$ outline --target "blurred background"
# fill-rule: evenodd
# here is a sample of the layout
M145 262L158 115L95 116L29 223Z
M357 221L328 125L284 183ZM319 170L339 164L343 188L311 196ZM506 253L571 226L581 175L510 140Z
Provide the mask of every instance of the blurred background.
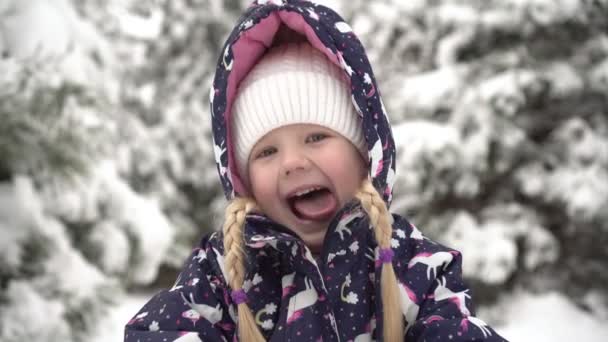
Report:
M249 0L0 0L0 341L122 341L122 327L156 289L171 286L184 259L202 235L220 227L224 201L216 173L208 115L209 86L222 43ZM480 316L512 341L608 341L608 0L316 0L339 11L363 41L375 71L398 145L398 166L393 211L406 216L428 236L463 251L465 276L472 288Z

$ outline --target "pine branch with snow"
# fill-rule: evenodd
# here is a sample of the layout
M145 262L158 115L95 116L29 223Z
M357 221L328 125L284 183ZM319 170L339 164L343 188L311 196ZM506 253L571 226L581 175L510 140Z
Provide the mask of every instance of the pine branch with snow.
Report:
M363 3L353 10L353 29L361 32L376 72L387 109L393 120L399 155L393 210L406 214L430 236L464 251L465 275L474 284L481 302L492 301L500 289L521 287L544 288L547 283L567 294L596 292L608 279L599 269L606 268L607 254L602 242L608 239L608 221L603 207L608 203L608 120L607 74L608 44L606 12L607 1L564 0L560 1L401 2L397 1Z

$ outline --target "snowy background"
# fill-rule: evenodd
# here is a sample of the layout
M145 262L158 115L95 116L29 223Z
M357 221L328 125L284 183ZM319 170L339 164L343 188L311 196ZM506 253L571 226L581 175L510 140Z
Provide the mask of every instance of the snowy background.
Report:
M0 0L0 341L122 341L122 326L157 288L171 285L183 260L200 236L218 227L224 203L213 160L206 96L220 47L248 0L25 0ZM366 46L394 127L399 163L392 210L408 217L428 235L464 252L464 273L475 294L480 316L512 341L608 341L608 105L608 0L336 0L319 2L333 7L349 21Z

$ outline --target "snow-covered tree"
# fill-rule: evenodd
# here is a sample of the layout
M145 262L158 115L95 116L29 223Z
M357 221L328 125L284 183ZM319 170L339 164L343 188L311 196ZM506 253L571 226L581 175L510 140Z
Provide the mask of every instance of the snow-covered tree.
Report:
M585 294L606 293L608 222L605 207L608 202L608 29L608 2L576 0L551 1L532 0L528 1L385 1L365 2L351 10L354 30L362 33L379 77L387 109L394 122L400 162L393 208L409 216L431 236L464 251L465 274L475 285L479 298L488 301L496 298L501 289L526 286L539 291L557 289L571 295L582 305Z
M249 0L202 1L170 0L135 1L7 0L0 2L0 246L0 340L85 341L108 306L119 299L123 289L170 284L192 245L203 233L217 228L224 203L217 180L208 115L208 88L222 42ZM382 0L318 1L340 10L363 39L378 80L398 145L398 172L392 209L406 215L427 234L464 252L465 274L474 285L477 299L490 303L511 288L558 289L593 311L606 304L608 216L608 142L608 0Z
M120 289L147 286L153 282L166 285L174 280L176 271L197 239L204 233L217 228L218 213L224 203L217 181L207 109L209 84L219 44L247 2L137 1L116 2L53 0L36 2L7 1L0 5L0 42L2 79L1 132L7 132L0 137L2 199L16 202L0 215L3 245L15 247L6 250L7 262L1 265L0 339L10 341L37 339L52 341L84 340L110 303L109 298L120 299ZM61 245L64 262L74 266L61 273L59 264L44 257L34 259L27 257L30 240L35 241L42 256L48 255L54 245ZM38 306L51 306L56 317L37 327L27 323L26 316L34 316ZM96 273L79 287L73 282L74 274ZM54 283L54 287L45 290L39 286L24 287L22 283ZM92 306L85 313L80 301L70 299L71 294ZM48 272L21 272L24 268L44 269ZM21 304L18 296L27 296L30 300ZM94 288L111 288L112 295ZM13 230L20 230L21 234L8 234Z
M95 52L101 52L93 41L81 40L86 35L95 33L74 19L73 12L63 11L65 3L56 2L55 6L45 2L17 2L2 7L0 13L0 152L0 312L0 339L7 342L29 340L61 341L80 340L86 338L86 328L91 328L107 309L114 296L120 293L121 288L116 281L108 277L74 245L80 232L50 213L53 199L44 199L43 190L63 182L69 184L87 176L95 156L103 156L109 152L101 142L113 139L113 123L111 114L102 112L108 106L109 94L102 86L106 75L98 60L88 57ZM76 37L72 32L79 32L82 36ZM42 16L46 19L35 25ZM53 28L48 32L46 24Z

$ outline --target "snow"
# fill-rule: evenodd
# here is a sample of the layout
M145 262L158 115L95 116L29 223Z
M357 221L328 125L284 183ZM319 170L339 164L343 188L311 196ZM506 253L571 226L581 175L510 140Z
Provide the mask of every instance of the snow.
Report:
M41 286L48 282L48 287L44 286L42 288L56 288L61 294L70 294L74 300L92 296L98 286L104 282L103 274L86 262L82 256L72 247L64 226L54 219L45 215L41 198L34 188L33 181L25 177L17 177L15 181L15 201L21 205L20 212L16 212L16 216L21 216L24 220L16 227L29 227L33 231L37 231L54 240L46 243L53 248L53 252L46 257L45 270L50 276L41 279L36 285Z
M146 40L152 40L157 38L160 34L164 17L163 13L159 11L155 11L147 18L132 14L123 8L113 8L112 12L118 19L121 30L127 35L134 38Z
M92 170L90 178L69 188L50 189L46 194L47 201L54 204L49 210L59 216L73 220L84 219L96 222L95 231L88 239L97 246L101 265L104 270L111 273L121 273L130 268L129 275L130 280L138 284L145 284L154 280L165 255L173 242L174 232L172 224L162 210L157 199L152 198L136 193L118 173L116 163L110 160L106 160L91 166ZM129 238L137 241L137 248L129 248ZM54 198L54 202L47 199Z
M528 341L545 342L569 342L574 341L599 342L608 341L608 323L582 310L573 304L564 296L554 292L536 295L522 291L503 298L500 308L506 317L504 323L499 325L489 324L501 335L511 342L523 342ZM143 305L150 298L150 294L138 293L127 297L120 306L115 307L107 317L98 327L99 333L91 342L123 341L123 329L126 323ZM485 308L480 311L479 317L484 319L484 313L490 308Z
M399 19L399 12L394 10L394 6L385 3L379 2L374 2L370 6L370 11L376 18L380 17L389 22L397 22Z
M2 240L14 246L4 246L2 257L10 262L2 266L5 271L18 274L24 270L14 268L24 259L31 258L29 268L37 273L35 277L14 280L8 283L6 290L3 294L3 305L0 310L0 340L14 341L19 340L67 341L71 339L70 328L64 318L68 314L85 306L87 310L82 315L84 321L99 312L98 298L100 289L109 284L103 274L96 268L90 265L77 250L73 249L64 226L44 212L43 203L30 178L23 176L16 176L12 184L0 184L0 204L6 204L8 198L13 199L9 206L0 206L0 218L9 217L9 212L13 220L7 220L10 226L0 225ZM23 231L25 235L8 234L11 231ZM23 322L28 322L28 328L23 330ZM6 240L7 234L16 240Z
M0 326L4 327L0 333L0 340L4 340L15 341L18 337L23 341L39 340L44 341L52 341L67 340L70 335L70 330L66 321L60 319L66 312L66 306L59 299L51 300L43 297L38 289L36 289L26 281L12 281L2 296L10 299L10 305L5 309L10 315L0 311ZM28 330L23 329L23 322L28 322Z
M510 0L505 2L511 4L512 4L521 9L525 9L533 19L539 23L547 25L560 21L564 21L576 17L577 13L580 13L582 5L585 1L577 0Z
M546 196L550 199L563 201L566 205L568 214L572 217L581 217L589 220L608 203L608 184L605 180L607 175L605 166L608 162L608 146L602 136L594 131L590 125L580 118L572 118L566 122L554 132L553 137L562 152L558 156L561 160L558 168L542 178L546 183Z
M508 223L493 221L479 224L472 215L462 211L454 219L447 232L441 241L463 253L463 272L466 277L479 279L488 284L502 284L517 269L517 247L513 238L505 236L510 227Z
M555 342L578 341L593 342L608 341L608 322L596 318L572 304L566 297L554 292L534 296L528 293L520 293L508 299L510 302L506 309L505 314L508 318L507 323L497 328L498 332L504 337L511 341L550 341Z
M107 76L100 72L98 63L91 58L91 54L96 54L109 65L115 61L109 52L108 43L91 24L81 19L75 11L69 0L55 0L49 1L33 0L31 1L9 1L10 15L3 16L0 22L0 51L6 51L12 57L22 60L35 60L50 63L57 62L65 78L81 84L91 84L92 80L102 84L108 81Z
M476 24L478 18L478 14L476 10L473 6L469 5L456 4L450 3L444 3L437 8L436 13L438 19L444 23L454 25L469 25Z
M397 0L393 0L389 2L392 8L397 8L404 13L411 14L418 13L425 10L426 6L428 5L426 0L413 0L407 1ZM394 10L393 10L390 12L399 12Z
M15 197L12 183L2 182L0 185L0 231L2 231L2 237L0 240L0 258L5 267L13 268L18 266L22 257L21 243L27 238L30 231L27 229L15 229L12 227L20 226L23 219L20 214L28 211L21 210L22 202L15 201Z
M560 244L547 228L543 226L542 221L535 211L520 205L512 204L495 204L484 209L479 218L475 217L472 212L461 210L452 215L445 214L444 218L450 223L441 223L446 225L447 229L438 236L438 241L458 250L463 254L463 274L469 279L479 280L484 283L497 285L504 284L512 275L517 273L521 268L527 270L536 270L543 266L555 263L560 253ZM523 268L518 263L518 259L523 259Z
M65 5L65 2L51 1L32 1L30 2L15 2L13 10L15 14L6 18L2 23L0 27L0 32L5 33L3 38L8 50L13 54L22 57L31 56L35 54L41 54L47 56L59 55L65 52L69 48L72 32L68 18L63 11L65 8L59 9L57 5Z
M447 184L434 184L430 188L425 188L425 184L429 177L428 170L424 169L429 160L433 160L434 172L453 173L460 163L460 158L457 147L460 142L459 134L453 126L422 120L410 120L392 126L398 153L397 160L397 178L395 183L399 188L395 190L400 194L393 202L392 209L396 212L421 204L434 192L443 191Z
M406 122L394 125L393 130L397 146L403 146L403 149L398 149L401 154L398 159L403 159L410 163L420 158L420 155L426 153L430 154L434 157L438 157L435 154L448 146L458 144L460 141L459 134L453 127L425 120L409 120ZM433 137L433 139L428 139L428 137Z
M435 60L436 65L441 68L447 66L459 64L459 54L463 47L469 45L471 41L475 39L475 29L468 27L453 32L442 39L441 39L438 44Z
M561 168L548 177L548 187L547 194L549 198L561 200L567 204L567 213L572 217L581 217L585 219L591 219L605 207L608 202L608 182L606 182L606 171L598 165L594 165L584 168Z
M151 297L151 293L137 293L125 297L121 304L113 308L103 321L101 321L98 326L98 334L90 342L94 342L123 341L124 337L123 333L125 325Z
M405 112L411 112L434 113L441 105L445 105L457 95L454 91L463 87L465 69L458 66L446 66L439 69L425 73L418 74L414 76L406 77L399 86L400 92L394 99L389 99L392 105L397 108L407 107Z
M515 115L520 107L521 108L526 100L525 95L522 91L523 86L528 85L533 85L538 78L535 72L527 70L509 70L493 77L481 83L478 88L480 99L487 102L495 101L496 105L501 107L503 114Z
M39 0L23 1L7 0L4 5L5 11L0 13L0 52L7 57L0 58L0 74L9 78L0 77L0 88L8 93L17 85L11 83L16 75L33 66L39 69L39 74L33 74L31 78L43 84L58 85L64 82L71 82L89 89L103 92L104 96L96 94L99 98L116 99L118 92L118 84L113 78L113 69L117 64L110 44L92 23L82 19L75 10L70 0ZM78 106L80 110L84 106Z
M109 200L107 209L118 223L123 224L127 232L138 240L138 247L135 251L139 266L133 270L131 275L136 283L147 283L153 281L157 274L159 265L163 261L163 257L173 241L173 233L172 226L163 212L156 200L142 196L134 192L116 172L115 164L108 162L98 169L101 186ZM107 245L109 254L115 246Z
M526 249L526 253L524 259L524 264L527 269L533 269L541 265L553 262L557 260L559 255L559 245L557 240L548 230L538 227L534 227L527 232Z
M594 90L599 91L604 91L608 85L608 58L606 58L593 68L590 72L590 83Z
M480 15L479 21L481 24L489 29L493 29L500 30L508 32L516 32L521 24L521 14L513 11L500 9L489 9Z
M551 63L546 69L543 74L543 78L546 78L552 85L551 92L552 96L559 97L565 96L572 93L576 94L582 91L585 85L581 76L574 66L563 62L557 62L555 63Z
M107 274L119 274L127 272L129 265L129 251L130 249L128 235L114 223L108 220L105 220L95 224L91 234L88 239L92 245L100 249L99 265Z

